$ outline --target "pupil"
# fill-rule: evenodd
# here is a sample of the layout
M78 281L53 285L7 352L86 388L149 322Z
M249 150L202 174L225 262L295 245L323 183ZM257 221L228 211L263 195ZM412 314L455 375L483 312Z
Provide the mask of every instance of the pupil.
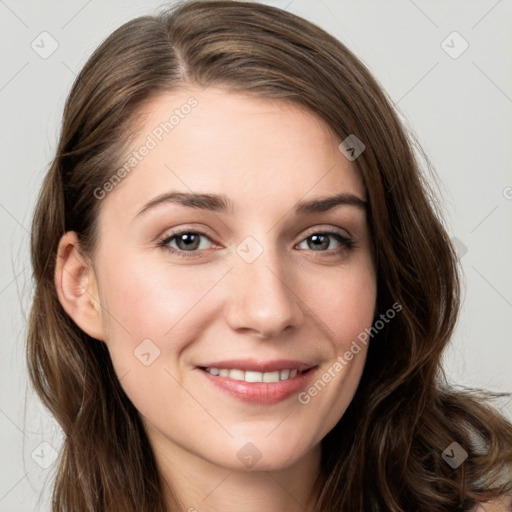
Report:
M313 243L311 248L316 248L327 249L329 242L327 236L320 234L322 235L312 235L310 238Z
M177 241L178 247L181 241L184 245L185 249L193 249L197 248L198 244L199 237L197 235L193 234L181 234Z

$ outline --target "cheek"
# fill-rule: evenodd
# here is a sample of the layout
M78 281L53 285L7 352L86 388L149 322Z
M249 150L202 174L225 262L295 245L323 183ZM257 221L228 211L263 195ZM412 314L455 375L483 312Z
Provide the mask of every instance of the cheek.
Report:
M102 284L100 297L104 312L104 327L111 357L118 374L123 375L134 367L139 367L139 353L145 354L149 351L151 356L158 354L157 366L168 367L175 366L175 361L200 330L201 323L206 317L203 313L210 301L204 300L210 290L219 282L226 270L220 267L203 272L191 265L171 266L160 260L157 264L147 265L148 258L126 257L118 262L111 262L104 266L99 280Z
M321 320L329 336L335 343L337 352L344 352L363 330L371 326L375 312L377 291L376 286L376 277L372 265L365 259L361 259L358 264L351 267L349 271L342 268L329 279L324 279L321 284L312 278L306 285L309 292L304 288L303 294L307 299L307 303L317 318Z
M200 283L192 270L192 266L175 269L162 265L152 265L136 258L132 260L126 258L117 265L110 265L104 269L102 281L104 293L101 298L102 303L111 315L106 317L108 329L116 330L124 328L135 336L153 336L161 337L174 326L179 319L184 316L207 286L202 278Z
M160 272L148 265L141 264L124 257L118 264L105 265L101 279L101 301L104 313L103 321L108 345L114 362L130 366L133 362L133 352L143 340L150 339L158 346L163 335L172 328L176 320L186 307L191 293L190 289L184 288L179 281L168 278L165 273Z
M357 388L363 371L370 338L367 334L373 322L376 302L376 277L372 266L368 261L361 261L360 265L352 267L351 272L340 272L339 276L324 282L321 292L309 294L308 304L323 326L323 330L332 342L330 356L309 386L297 398L309 415L324 419L317 426L316 438L320 439L335 426L352 400Z
M105 313L104 320L108 348L113 365L124 390L140 413L147 417L152 417L162 408L162 396L172 396L177 400L185 400L181 395L183 389L170 375L174 375L180 380L176 363L194 333L194 326L190 321L195 311L194 307L211 285L208 281L198 285L192 274L192 266L173 269L165 265L150 265L135 258L124 257L119 263L105 265L101 278L101 302Z

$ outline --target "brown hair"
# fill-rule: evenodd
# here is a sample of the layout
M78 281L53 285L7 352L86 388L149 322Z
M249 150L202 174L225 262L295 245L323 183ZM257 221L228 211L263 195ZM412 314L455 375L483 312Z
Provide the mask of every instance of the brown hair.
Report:
M136 118L151 98L182 86L221 86L227 90L295 101L319 115L342 140L354 133L367 147L354 163L364 180L369 202L368 221L374 243L378 284L378 310L383 313L398 301L403 310L372 338L363 375L354 398L338 424L322 441L321 491L315 511L425 511L468 510L475 502L512 491L510 477L499 483L500 472L512 466L512 425L488 401L497 394L457 389L446 382L440 359L453 331L459 308L459 271L456 256L443 224L434 195L422 176L411 137L407 137L392 104L365 66L339 41L311 23L282 10L252 2L218 1L194 1L181 4L158 15L138 18L121 26L95 51L75 81L64 110L62 130L55 157L45 179L34 216L32 231L32 258L36 288L30 320L27 351L30 376L39 395L61 425L65 438L53 495L53 511L111 512L164 512L163 486L139 415L124 392L113 369L105 344L87 336L68 316L59 303L54 282L56 252L60 238L66 231L76 231L85 254L94 251L95 220L101 203L94 194L118 168L129 140L126 134L136 135ZM440 455L455 440L469 453L466 462L453 470Z

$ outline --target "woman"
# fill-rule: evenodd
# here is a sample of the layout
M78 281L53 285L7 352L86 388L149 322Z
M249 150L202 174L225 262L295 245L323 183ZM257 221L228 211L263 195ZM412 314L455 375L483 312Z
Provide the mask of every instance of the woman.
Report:
M384 93L368 71L345 46L309 22L273 7L243 2L187 2L159 16L138 18L116 30L96 51L77 78L66 104L60 141L33 218L32 257L37 286L30 323L28 358L33 384L62 427L65 439L54 491L53 511L145 511L204 510L411 511L483 510L506 506L511 493L512 425L486 402L486 396L451 389L444 378L440 359L453 331L459 307L459 284L456 257L406 135Z

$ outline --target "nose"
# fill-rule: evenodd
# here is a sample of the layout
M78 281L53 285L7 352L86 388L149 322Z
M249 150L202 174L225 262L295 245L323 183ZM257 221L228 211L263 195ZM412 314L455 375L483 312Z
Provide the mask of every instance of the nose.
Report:
M275 252L266 251L254 261L249 263L240 258L235 254L235 268L230 272L229 295L226 317L231 328L239 332L244 331L253 333L260 338L266 339L279 336L284 330L299 326L303 316L300 306L301 301L295 291L291 278L291 271L283 268L282 258Z

